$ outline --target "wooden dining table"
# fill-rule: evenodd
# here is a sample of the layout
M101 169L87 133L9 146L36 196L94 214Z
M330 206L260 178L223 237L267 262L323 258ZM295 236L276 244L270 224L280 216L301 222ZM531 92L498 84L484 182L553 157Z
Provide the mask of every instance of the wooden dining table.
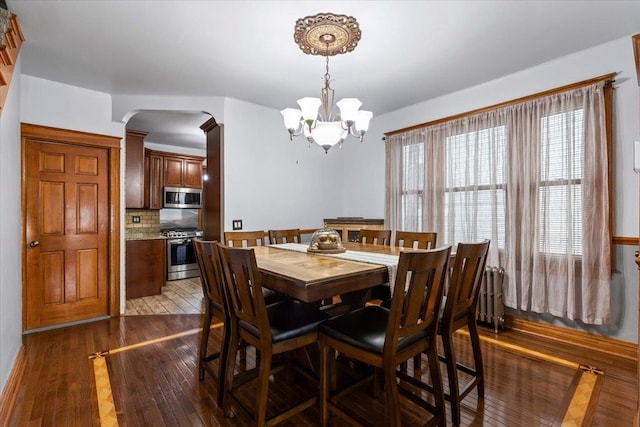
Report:
M304 302L317 302L334 296L363 291L374 286L389 282L389 274L387 266L383 265L324 256L320 254L300 252L269 246L262 247L254 247L257 264L262 276L263 285L274 290L290 296ZM398 255L405 248L358 243L344 242L344 247L349 251L355 251L394 255Z

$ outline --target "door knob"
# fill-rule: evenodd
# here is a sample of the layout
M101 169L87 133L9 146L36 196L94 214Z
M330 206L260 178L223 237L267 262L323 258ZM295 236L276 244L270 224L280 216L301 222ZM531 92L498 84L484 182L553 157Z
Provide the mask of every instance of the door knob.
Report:
M33 248L34 247L39 246L40 243L39 242L34 240L29 243L29 247Z

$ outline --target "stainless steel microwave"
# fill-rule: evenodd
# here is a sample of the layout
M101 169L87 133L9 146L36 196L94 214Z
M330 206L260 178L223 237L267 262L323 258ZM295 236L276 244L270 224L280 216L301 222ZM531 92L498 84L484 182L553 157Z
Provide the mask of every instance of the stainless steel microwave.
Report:
M163 207L168 208L202 208L202 189L170 187L164 187L164 199Z

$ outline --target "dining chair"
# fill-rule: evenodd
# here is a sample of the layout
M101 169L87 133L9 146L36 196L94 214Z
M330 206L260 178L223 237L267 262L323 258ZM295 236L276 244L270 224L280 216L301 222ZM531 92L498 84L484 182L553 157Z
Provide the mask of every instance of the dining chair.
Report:
M360 229L359 234L359 242L364 243L378 245L390 246L391 240L391 230Z
M198 375L200 381L204 380L206 370L210 369L209 362L218 359L218 372L213 374L218 383L218 389L216 400L219 407L223 406L225 370L225 358L228 352L229 341L228 324L228 312L222 286L222 277L217 242L213 241L205 241L197 238L193 239L197 262L200 270L205 309L198 351ZM214 318L224 322L222 328L222 337L220 351L208 353L208 343L211 330L211 325Z
M258 230L256 231L225 231L224 233L225 245L233 247L242 247L265 246L265 234L263 230Z
M341 417L351 425L372 424L343 403L351 401L346 394L362 383L359 381L348 386L335 387L335 351L346 357L372 366L383 372L386 401L386 426L401 426L399 392L434 415L426 425L445 425L446 412L442 381L436 348L436 333L451 247L447 246L429 251L400 253L392 301L390 310L377 306L367 306L323 322L318 329L321 353L321 385L320 389L322 426L328 426L331 414ZM434 405L407 388L421 382L420 378L406 376L396 368L412 357L425 352L428 356Z
M245 410L238 389L248 381L257 380L255 404L252 413L248 411L257 426L274 425L304 410L317 404L317 391L309 397L305 397L298 403L281 413L267 417L267 402L270 382L269 378L273 371L272 360L274 355L290 352L317 342L317 327L320 322L327 319L329 315L310 305L286 299L267 307L262 292L262 283L253 248L233 248L220 245L219 248L224 277L223 281L230 309L231 336L226 370L225 393L223 408L225 416L230 414L229 410L232 403L235 408ZM260 355L257 378L234 383L234 364L239 340L245 341L256 348Z
M291 243L301 243L301 239L300 228L292 229L270 230L268 231L269 239L270 244Z
M400 247L422 249L432 249L436 247L437 233L435 232L418 232L402 231L398 230L395 234L395 246Z
M476 322L476 311L480 287L485 267L490 241L486 240L478 243L458 243L449 284L442 314L439 322L438 333L442 339L444 355L440 357L446 364L449 386L449 392L444 395L451 402L452 423L456 426L460 424L460 409L461 401L475 386L479 397L484 397L484 380L482 356L479 337ZM473 368L456 361L454 348L453 337L455 331L464 327L468 329L474 364ZM472 377L461 389L459 386L458 369Z

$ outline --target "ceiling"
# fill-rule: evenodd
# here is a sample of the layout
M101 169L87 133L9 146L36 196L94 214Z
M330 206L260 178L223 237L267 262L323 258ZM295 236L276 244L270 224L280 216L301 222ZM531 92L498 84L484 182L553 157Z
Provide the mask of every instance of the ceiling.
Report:
M354 52L330 58L330 71L337 98L356 97L363 101L363 109L372 110L375 116L516 72L550 60L640 31L640 1L321 1L91 1L7 0L8 9L18 16L26 39L21 51L22 73L112 94L138 94L231 97L278 109L295 106L295 100L304 96L319 96L325 66L323 57L305 55L293 41L294 24L298 18L323 12L353 15L359 22L363 37Z

